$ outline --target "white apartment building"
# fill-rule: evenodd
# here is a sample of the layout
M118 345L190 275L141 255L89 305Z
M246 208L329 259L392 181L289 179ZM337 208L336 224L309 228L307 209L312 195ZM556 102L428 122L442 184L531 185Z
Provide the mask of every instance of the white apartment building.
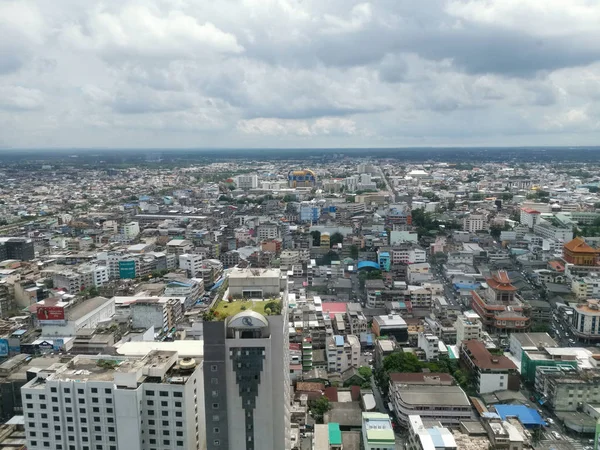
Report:
M254 174L243 174L235 177L235 183L238 188L243 189L256 189L258 186L258 175Z
M533 230L535 234L547 239L559 241L563 243L570 242L573 238L573 232L572 227L560 227L553 225L549 222L542 219L533 225Z
M456 341L459 345L463 340L479 340L481 336L482 332L482 326L481 322L476 314L472 313L468 316L466 312L465 314L458 316L456 321L454 325L456 330L457 336Z
M136 237L140 232L139 222L130 222L123 225L123 234L128 238L132 239Z
M520 213L520 223L527 226L528 228L532 229L536 223L538 223L540 218L541 212L535 209L528 208L526 207L522 207Z
M431 333L419 332L418 337L418 347L424 351L427 361L437 360L439 357L439 338Z
M95 297L76 304L61 302L56 299L45 299L29 307L30 311L36 314L37 319L42 329L42 337L60 337L75 336L78 330L85 328L93 329L102 321L109 319L115 314L115 300L102 297ZM52 316L44 317L44 308L50 308L57 313Z
M205 255L199 254L194 254L187 253L179 255L179 268L186 270L188 277L196 277L202 267Z
M176 450L203 449L205 440L204 423L202 363L189 358L179 358L177 351L152 351L142 358L132 358L108 355L90 356L77 356L65 364L51 366L38 372L37 376L21 388L25 429L28 450Z
M390 252L392 264L398 264L402 263L407 264L412 264L425 263L427 260L427 258L425 250L418 248L400 247L398 248L392 248Z
M295 250L286 250L281 252L280 257L280 268L283 269L288 270L292 268L292 266L300 264L300 252Z
M334 372L341 373L352 367L358 368L360 364L359 360L360 356L360 342L357 336L351 335L341 336L337 335L328 337L325 351L329 372Z
M487 224L486 217L481 214L473 214L466 216L463 220L463 230L470 232L475 232L485 230L487 229Z
M291 405L290 384L290 362L287 295L282 298L282 314L266 316L250 310L243 311L223 321L204 322L204 371L207 450L291 450L291 440L290 409Z

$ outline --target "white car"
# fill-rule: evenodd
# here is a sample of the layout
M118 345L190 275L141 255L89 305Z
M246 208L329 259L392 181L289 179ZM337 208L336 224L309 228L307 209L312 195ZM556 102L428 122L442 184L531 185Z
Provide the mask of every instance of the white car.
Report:
M551 432L555 439L559 440L563 438L562 437L558 432L554 431Z
M555 423L553 419L551 418L547 418L546 421L551 424L554 424Z

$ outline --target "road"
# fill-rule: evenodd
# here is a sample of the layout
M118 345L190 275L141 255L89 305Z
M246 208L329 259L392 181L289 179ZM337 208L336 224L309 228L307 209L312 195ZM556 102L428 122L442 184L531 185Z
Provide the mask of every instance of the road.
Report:
M381 177L384 182L386 186L386 190L389 194L394 203L396 199L396 195L394 190L389 183L387 177L386 177L382 167L378 165L378 170L380 171Z

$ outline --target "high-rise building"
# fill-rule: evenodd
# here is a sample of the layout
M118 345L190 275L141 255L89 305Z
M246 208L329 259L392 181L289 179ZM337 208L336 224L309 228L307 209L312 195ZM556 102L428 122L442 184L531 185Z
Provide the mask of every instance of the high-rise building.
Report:
M204 448L204 436L203 381L201 364L190 358L179 358L177 351L161 351L155 350L140 358L102 355L96 356L78 356L63 364L54 365L41 370L35 378L22 387L21 392L28 450L74 450L184 450Z
M0 253L4 259L10 259L22 261L29 261L35 258L34 244L32 239L14 237L7 237L5 238L0 238L0 247L3 247L3 250L0 250Z
M205 403L208 450L287 450L291 449L290 432L290 393L287 301L284 296L281 314L266 316L251 310L243 311L223 321L204 322L204 383L206 387Z

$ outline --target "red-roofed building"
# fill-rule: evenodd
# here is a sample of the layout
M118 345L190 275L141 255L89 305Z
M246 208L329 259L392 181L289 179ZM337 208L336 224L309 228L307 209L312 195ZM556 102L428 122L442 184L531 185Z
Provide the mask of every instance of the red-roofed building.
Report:
M527 225L531 230L534 226L539 220L541 214L540 211L528 208L521 208L520 217L520 224Z
M596 266L598 263L598 258L600 251L589 246L581 237L577 237L569 242L564 244L563 249L563 259L568 263L581 266Z
M346 314L346 302L323 302L322 305L322 309L323 313L327 313L331 316L335 314Z
M478 291L472 291L472 300L471 305L474 311L481 317L483 326L489 331L500 333L526 331L531 325L530 312L531 308L526 304L522 300L517 294L517 290L511 283L511 281L506 271L497 271L490 278L486 279L487 289Z
M474 373L478 392L479 394L483 394L506 390L511 390L518 391L520 387L520 381L517 367L507 356L491 354L482 342L477 340L467 340L460 343L460 362L467 370Z

